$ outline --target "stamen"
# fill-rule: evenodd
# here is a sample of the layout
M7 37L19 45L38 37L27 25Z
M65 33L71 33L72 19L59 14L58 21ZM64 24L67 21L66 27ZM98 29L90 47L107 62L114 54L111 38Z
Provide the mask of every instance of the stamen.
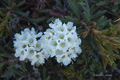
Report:
M31 49L30 52L33 56L34 52L33 49L32 51Z
M33 39L32 40L31 38L30 43L33 43Z
M68 38L68 41L71 42L73 40L70 38Z
M64 35L60 35L60 38L63 39L64 37Z
M36 44L37 49L39 47L41 46L38 44Z
M61 47L64 47L66 45L63 43L62 42Z
M58 44L55 42L53 42L53 45L56 46Z

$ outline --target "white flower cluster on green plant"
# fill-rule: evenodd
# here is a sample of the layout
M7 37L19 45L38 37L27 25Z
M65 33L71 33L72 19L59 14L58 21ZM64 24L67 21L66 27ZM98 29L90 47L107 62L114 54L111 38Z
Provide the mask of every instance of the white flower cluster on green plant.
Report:
M50 28L45 31L43 35L42 34L41 32L37 34L33 27L30 31L27 27L23 32L22 30L21 35L17 33L16 35L15 33L15 38L14 45L16 53L15 54L16 57L20 57L20 61L22 60L29 59L27 60L31 61L31 65L33 65L37 63L41 64L45 63L45 59L47 59L49 57L55 57L58 63L64 64L66 67L69 64L78 57L78 56L82 51L80 47L81 43L81 39L77 36L76 30L76 26L75 25L74 27L72 22L68 22L66 25L64 22L64 24L58 19L57 18L54 22L49 24Z
M45 33L44 31L44 35L43 35L40 40L42 41L41 46L45 52L47 54L51 57L56 57L57 62L60 63L64 64L66 66L72 62L72 60L75 60L79 53L80 54L82 51L80 47L79 47L81 43L81 39L77 36L76 30L76 26L75 25L74 27L72 22L68 22L67 24L64 23L63 25L62 22L58 19L56 19L55 22L49 24L49 25L51 28L52 29L47 29Z
M13 42L14 44L15 50L16 54L15 52L15 57L19 57L20 61L28 60L31 61L31 65L38 64L44 64L45 63L45 59L46 59L49 57L45 55L43 49L41 48L41 44L40 37L42 36L42 32L40 32L37 34L34 29L33 27L30 31L27 27L26 29L23 30L25 31L21 31L21 34L16 33L14 36L15 37L15 41Z

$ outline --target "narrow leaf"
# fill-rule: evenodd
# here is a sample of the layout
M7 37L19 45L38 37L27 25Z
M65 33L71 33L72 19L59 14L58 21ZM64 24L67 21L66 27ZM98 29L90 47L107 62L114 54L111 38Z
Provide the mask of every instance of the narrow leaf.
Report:
M80 17L77 6L78 6L76 2L71 0L67 0L68 3L73 12L76 17L80 18Z
M37 22L38 23L47 19L49 18L45 16L43 17L38 18L34 18L28 19L32 22Z
M22 6L26 1L27 0L24 0L22 1L17 4L16 5L15 7L17 8Z
M77 25L80 26L81 25L80 21L79 21L74 18L69 16L65 16L66 19L73 22Z
M101 6L106 4L110 1L108 0L104 0L106 1L101 1L96 4L96 6Z
M0 70L2 70L3 66L7 64L8 62L9 61L4 61L0 63Z
M102 11L96 13L96 14L91 17L92 20L93 18L93 20L98 18L99 17L103 15L108 11L104 10Z
M54 11L51 9L42 9L38 12L43 13L48 13Z
M61 0L56 0L57 6L58 4L61 8L62 6L62 4Z

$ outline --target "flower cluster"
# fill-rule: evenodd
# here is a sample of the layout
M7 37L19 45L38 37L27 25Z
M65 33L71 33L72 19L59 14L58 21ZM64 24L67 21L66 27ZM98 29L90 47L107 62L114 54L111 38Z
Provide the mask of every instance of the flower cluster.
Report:
M37 35L33 27L30 31L27 27L24 31L21 31L21 35L17 33L16 35L15 33L15 38L14 45L16 53L15 54L16 57L20 57L20 60L24 60L29 59L27 60L31 61L31 65L37 64L41 64L45 63L45 59L47 59L49 57L55 57L58 63L61 63L65 65L66 66L72 62L72 60L75 60L79 53L80 54L82 51L80 47L81 41L81 40L77 35L76 31L76 27L75 25L74 27L72 22L68 22L67 24L64 23L63 25L62 22L58 19L57 18L54 22L49 24L50 28L51 29L47 29L44 33L44 36L40 31Z
M79 47L81 43L81 39L77 36L76 30L76 26L73 27L73 23L72 22L68 22L67 24L64 23L63 25L62 22L58 19L56 19L55 22L49 24L49 25L51 28L52 29L47 29L45 33L44 31L44 35L41 37L40 41L41 39L42 43L41 46L45 52L47 54L51 57L56 57L58 63L62 63L66 66L72 62L72 60L75 60L79 53L80 54L82 51L80 47Z
M44 64L45 63L45 59L49 58L44 54L44 53L41 47L40 38L42 35L42 33L40 32L37 34L34 29L33 27L30 31L27 27L26 29L23 30L25 31L21 31L21 34L16 33L14 36L15 37L15 41L13 42L14 44L15 50L16 54L15 52L15 57L19 57L20 61L27 60L31 61L31 65L38 64Z

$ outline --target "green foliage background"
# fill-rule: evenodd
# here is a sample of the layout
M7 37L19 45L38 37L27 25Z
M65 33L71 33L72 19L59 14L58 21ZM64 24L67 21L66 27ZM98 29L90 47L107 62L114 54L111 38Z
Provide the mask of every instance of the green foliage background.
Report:
M120 0L0 0L0 80L119 80L120 78L120 51L119 53L120 47L120 20L119 22L120 14ZM14 35L16 33L20 33L25 28L29 28L33 27L38 31L44 32L47 28L49 28L48 24L56 19L56 18L60 18L63 22L68 23L66 22L70 21L74 22L74 25L77 26L77 31L78 35L82 40L82 52L75 61L71 64L67 66L63 66L63 65L57 63L54 59L50 59L46 61L47 62L43 65L36 66L32 66L31 67L30 62L20 62L19 59L14 57L14 49L13 45ZM106 76L106 75L110 75L111 76Z

